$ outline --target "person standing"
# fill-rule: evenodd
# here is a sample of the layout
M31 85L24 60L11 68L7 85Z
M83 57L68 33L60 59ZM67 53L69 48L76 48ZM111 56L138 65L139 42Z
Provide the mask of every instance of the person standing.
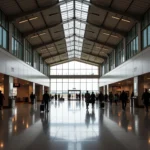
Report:
M117 103L119 98L118 99L118 94L116 93L114 97L114 99L117 107Z
M148 112L148 108L149 104L150 94L146 88L145 91L142 96L142 99L146 108L146 112Z
M2 91L0 91L0 111L3 107L3 102L5 99L3 93L2 95Z
M91 95L92 108L94 108L95 100L95 95L93 91Z
M48 107L49 105L50 97L48 93L47 92L46 90L45 93L43 96L43 101L45 105L45 109L48 113L49 110Z
M35 94L34 96L33 91L30 95L31 104L33 105L34 104Z
M104 97L105 101L106 103L108 98L107 92Z
M110 104L112 105L113 99L114 98L112 92L110 92L109 97Z
M85 95L86 108L87 110L89 105L90 100L90 96L91 97L88 91L87 91Z
M120 96L120 98L122 102L122 109L125 110L126 108L127 99L127 95L124 91L124 89Z
M57 94L55 94L55 100L57 100Z

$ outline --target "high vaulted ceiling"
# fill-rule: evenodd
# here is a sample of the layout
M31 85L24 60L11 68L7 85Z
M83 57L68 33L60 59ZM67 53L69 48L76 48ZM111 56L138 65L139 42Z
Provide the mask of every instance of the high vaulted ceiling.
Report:
M22 32L24 37L27 38L33 47L33 49L37 51L48 64L52 65L63 62L71 60L76 60L94 64L101 64L108 56L115 47L137 22L140 22L142 15L147 11L150 6L150 0L0 0L0 6L1 10L7 15L9 20L14 23L17 28Z

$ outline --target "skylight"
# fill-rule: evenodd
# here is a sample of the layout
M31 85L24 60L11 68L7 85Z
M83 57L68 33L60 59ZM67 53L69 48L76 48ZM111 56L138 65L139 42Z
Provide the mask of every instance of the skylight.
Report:
M70 58L75 57L79 58L81 57L81 53L83 44L83 40L85 32L86 24L82 23L80 20L86 21L87 19L89 7L88 5L83 2L88 2L91 0L82 0L82 2L80 2L76 0L72 0L72 1L67 2L61 5L60 6L61 14L62 18L62 22L63 21L71 20L64 24L63 25L64 31L66 39L66 44L68 53L68 57ZM65 0L59 0L59 2L65 2ZM76 20L74 19L76 18L79 20Z

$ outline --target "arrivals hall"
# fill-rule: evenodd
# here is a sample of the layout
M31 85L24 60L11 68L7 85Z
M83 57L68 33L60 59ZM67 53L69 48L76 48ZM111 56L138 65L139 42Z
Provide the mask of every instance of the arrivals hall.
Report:
M0 0L0 150L150 150L150 63L150 0Z

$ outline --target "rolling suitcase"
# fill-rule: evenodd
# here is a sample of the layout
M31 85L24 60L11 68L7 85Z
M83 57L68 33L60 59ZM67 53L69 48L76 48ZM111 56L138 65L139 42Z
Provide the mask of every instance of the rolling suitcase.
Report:
M44 104L41 104L40 107L40 112L44 111L45 108Z

